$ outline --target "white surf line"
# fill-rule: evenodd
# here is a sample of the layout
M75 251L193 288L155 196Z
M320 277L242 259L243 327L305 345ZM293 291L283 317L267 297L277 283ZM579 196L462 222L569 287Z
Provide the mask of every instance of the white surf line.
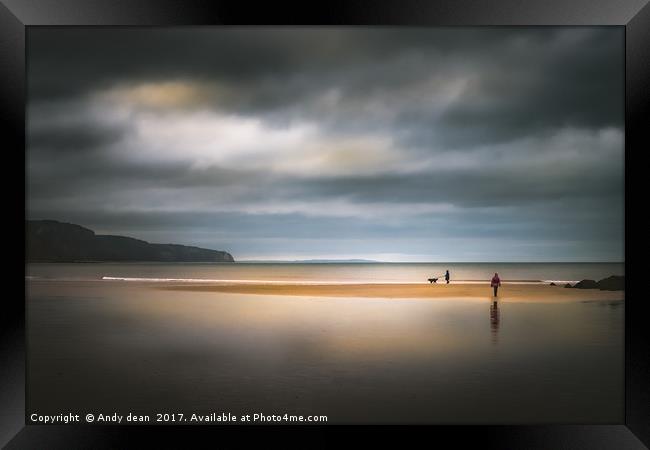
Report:
M577 283L581 280L540 280L544 283L547 284L554 283L557 285L564 285L568 283L573 284Z
M249 284L304 285L348 285L371 284L411 284L415 285L424 284L430 284L426 281L388 281L366 280L274 280L248 279L209 279L187 278L161 278L139 277L120 277L104 276L100 279L107 281L142 282L161 282L166 283L170 282L187 283L209 283L232 284ZM546 280L534 280L518 281L514 280L512 281L503 281L502 284L546 284ZM490 281L478 280L456 280L449 284L490 284ZM443 282L436 284L441 285L447 284Z
M113 277L103 276L102 280L114 281L159 282L201 283L243 284L259 284L300 285L336 285L347 284L351 285L360 284L420 284L423 282L403 281L363 281L359 280L353 281L319 280L271 280L249 279L205 279L183 278L153 278L131 277Z

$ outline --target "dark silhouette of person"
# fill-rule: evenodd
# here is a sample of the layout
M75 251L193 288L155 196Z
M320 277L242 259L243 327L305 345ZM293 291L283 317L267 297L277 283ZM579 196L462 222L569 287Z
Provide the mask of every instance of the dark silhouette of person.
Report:
M501 283L498 273L495 273L491 281L491 286L493 289L494 293L494 297L498 297L497 296L498 287L500 287Z
M449 270L446 270L445 277L446 283L449 284L450 276Z

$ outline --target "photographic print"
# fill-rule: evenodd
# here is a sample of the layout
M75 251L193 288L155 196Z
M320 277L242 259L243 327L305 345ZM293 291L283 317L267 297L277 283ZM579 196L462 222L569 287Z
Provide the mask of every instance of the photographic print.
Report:
M624 30L620 27L197 27L155 28L32 27L27 31L26 202L27 419L29 423L168 424L621 424L624 414Z

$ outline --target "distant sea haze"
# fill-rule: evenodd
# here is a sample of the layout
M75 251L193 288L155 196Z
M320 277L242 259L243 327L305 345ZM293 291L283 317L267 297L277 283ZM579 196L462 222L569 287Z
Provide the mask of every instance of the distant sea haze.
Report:
M426 283L428 278L439 278L438 283L444 283L444 272L449 269L452 283L465 283L488 282L496 271L505 283L571 283L584 279L600 280L611 275L624 275L624 263L404 263L377 263L355 262L342 263L324 262L292 263L251 263L86 263L32 263L27 266L27 276L31 279L153 281L249 283L344 284L367 283Z

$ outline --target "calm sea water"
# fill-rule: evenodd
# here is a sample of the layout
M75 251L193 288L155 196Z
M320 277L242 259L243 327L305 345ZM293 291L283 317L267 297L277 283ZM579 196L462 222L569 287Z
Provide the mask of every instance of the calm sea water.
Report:
M148 279L152 281L172 280L193 281L249 282L344 283L423 283L430 277L442 277L446 269L450 271L452 282L487 282L495 272L499 273L502 280L513 282L573 282L585 279L599 280L611 275L624 275L624 264L620 263L452 263L442 264L420 263L307 263L229 263L215 264L193 263L130 263L101 263L81 264L30 264L27 268L27 277L66 280L101 280L106 278Z

